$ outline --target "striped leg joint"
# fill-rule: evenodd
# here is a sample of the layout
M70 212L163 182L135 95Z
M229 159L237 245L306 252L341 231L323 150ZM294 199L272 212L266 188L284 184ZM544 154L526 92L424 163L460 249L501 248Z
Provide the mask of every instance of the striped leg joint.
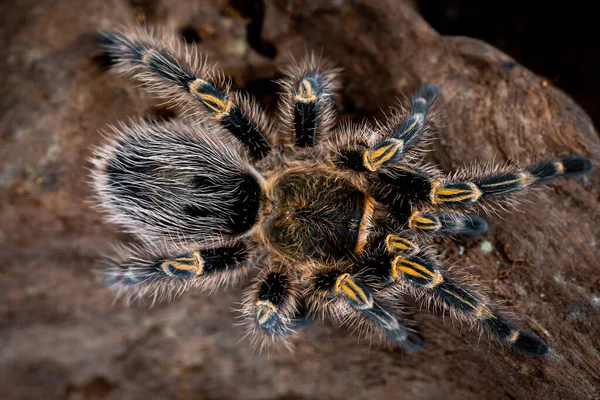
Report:
M390 138L378 144L373 148L365 150L363 154L363 166L370 171L375 171L382 166L395 162L401 155L404 148L404 141L400 139Z
M411 239L405 237L394 235L387 235L384 241L386 250L390 254L401 254L406 257L412 256L418 253L420 250L419 246Z
M247 258L247 251L244 245L240 244L234 246L212 249L205 249L183 254L171 259L166 259L152 265L148 268L156 274L162 274L169 277L179 279L187 279L199 276L211 275L229 270L236 267Z
M423 211L417 211L410 216L408 222L408 227L425 233L454 235L452 234L475 235L485 233L488 229L488 223L482 218L473 214L451 213L438 213Z

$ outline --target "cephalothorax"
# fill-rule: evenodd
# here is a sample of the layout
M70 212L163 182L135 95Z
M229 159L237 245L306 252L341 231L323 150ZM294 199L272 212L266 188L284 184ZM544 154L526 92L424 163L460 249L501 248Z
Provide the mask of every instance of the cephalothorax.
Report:
M482 204L499 205L527 189L558 177L584 174L593 167L589 160L576 156L564 156L522 167L480 168L446 176L422 161L419 146L428 132L431 107L439 91L433 84L422 85L403 112L392 115L386 124L335 124L334 94L338 88L335 70L311 56L289 70L281 83L283 90L277 120L270 120L250 97L230 90L227 83L191 51L174 41L159 41L142 31L126 33L110 32L100 34L102 47L121 72L131 73L152 92L184 106L189 115L175 121L133 121L115 128L115 136L95 152L93 182L99 205L112 221L134 236L138 244L121 246L105 271L106 282L131 298L148 294L168 298L190 287L209 289L238 282L251 266L259 268L258 277L244 297L243 310L251 336L263 346L274 340L286 343L301 321L321 313L343 324L358 325L360 332L385 338L410 351L422 348L422 340L399 318L403 296L408 294L448 309L452 316L485 329L500 342L528 355L546 355L549 347L534 333L521 329L499 313L483 294L449 276L426 245L435 236L485 233L487 222L469 211Z

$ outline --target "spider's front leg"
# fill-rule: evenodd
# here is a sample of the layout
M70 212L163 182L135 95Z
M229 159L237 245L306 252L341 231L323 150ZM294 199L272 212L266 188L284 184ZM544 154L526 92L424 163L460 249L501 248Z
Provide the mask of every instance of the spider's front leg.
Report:
M588 159L577 156L565 156L557 159L544 160L525 168L508 168L487 173L476 173L458 172L455 177L434 176L406 165L396 163L385 167L371 176L372 184L371 191L376 198L386 204L398 220L406 224L405 229L412 229L429 234L477 234L487 231L487 223L475 214L463 214L460 210L491 201L502 204L510 201L510 197L518 194L528 189L560 177L578 176L587 173L593 166Z
M362 257L361 264L365 273L373 279L375 287L382 287L380 295L392 300L407 292L427 301L432 299L434 304L441 304L443 308L449 310L453 317L481 326L499 341L522 353L534 356L545 356L549 350L544 341L530 331L522 330L495 310L482 295L449 277L428 253L420 248L412 237L401 235L388 235L375 246L375 251Z
M364 331L363 333L385 336L397 345L409 351L418 351L422 349L423 342L418 335L404 325L394 311L380 299L376 298L370 288L356 275L350 273L339 267L324 267L315 272L312 279L312 283L306 291L313 314L325 314L338 323L347 325Z
M190 55L189 50L181 52L183 44L174 40L161 42L146 32L142 30L125 34L120 32L101 32L99 38L101 47L115 63L120 72L131 74L143 83L148 90L175 103L186 103L194 110L198 110L206 114L244 144L253 160L261 160L271 151L271 145L265 135L269 130L267 118L253 99L236 92L231 93L223 78L213 72L213 67L208 65L194 53ZM197 104L202 106L199 110Z
M198 250L165 251L164 253L176 252L176 255L170 255L158 254L156 248L138 246L128 247L122 247L112 258L106 268L101 272L106 283L120 294L124 294L129 299L138 298L148 294L159 298L177 296L190 287L197 287L203 290L213 290L221 286L234 284L244 275L246 263L249 258L249 249L244 243L240 242L229 245Z
M440 207L453 207L458 208L485 201L499 199L505 196L513 195L540 184L545 183L560 177L578 176L589 172L593 165L588 159L578 156L565 156L554 159L544 160L524 168L511 167L489 172L473 173L462 171L455 174L456 177L431 176L405 165L399 164L390 165L379 172L377 180L388 185L390 192L398 192L398 198L406 198L415 203L420 203Z

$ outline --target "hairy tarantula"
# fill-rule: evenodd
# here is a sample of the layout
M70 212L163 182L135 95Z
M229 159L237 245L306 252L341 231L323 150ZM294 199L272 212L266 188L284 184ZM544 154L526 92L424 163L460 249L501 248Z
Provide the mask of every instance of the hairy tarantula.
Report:
M577 156L565 156L525 166L479 167L446 176L422 161L422 150L418 147L429 132L430 111L439 90L432 84L423 85L409 102L406 112L393 114L385 124L342 124L336 127L334 96L338 88L337 70L310 56L290 69L280 83L283 91L276 122L269 119L252 98L237 92L196 53L175 40L159 40L143 31L100 33L101 46L120 72L132 74L150 91L184 107L187 117L173 121L137 121L119 125L109 142L96 149L92 176L98 205L118 225L137 239L137 244L120 246L104 271L106 282L130 298L150 294L157 298L174 296L189 288L211 289L238 282L252 266L261 268L257 279L244 295L242 311L251 336L261 347L273 341L289 344L289 337L303 320L320 314L413 352L422 348L422 339L399 317L404 294L447 309L453 317L484 329L494 338L515 350L533 356L546 356L550 347L534 333L523 330L497 311L485 296L443 270L426 243L436 236L481 234L487 230L487 222L470 212L480 205L502 206L524 190L559 177L584 174L592 168L590 160Z

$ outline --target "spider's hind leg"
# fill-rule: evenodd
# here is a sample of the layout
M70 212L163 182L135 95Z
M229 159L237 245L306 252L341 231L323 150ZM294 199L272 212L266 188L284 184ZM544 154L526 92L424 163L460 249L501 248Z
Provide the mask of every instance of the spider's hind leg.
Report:
M488 229L487 222L475 214L467 214L462 211L487 202L499 204L510 204L511 198L528 189L557 178L582 175L591 170L592 164L588 159L577 156L565 156L560 158L544 160L525 168L507 168L486 173L477 173L459 172L456 179L429 173L397 163L385 167L370 176L371 184L370 191L377 200L387 205L390 211L400 223L404 224L404 229L410 229L427 234L445 235L462 234L471 235L483 233Z
M336 77L339 70L331 67L326 62L320 61L316 56L312 55L306 58L286 71L286 77L279 82L284 90L279 112L282 125L286 128L287 134L282 140L288 141L293 137L295 147L313 147L319 142L326 141L336 120L334 97L339 87Z
M202 290L213 290L224 285L234 284L245 274L245 265L250 255L248 247L242 242L222 246L197 250L189 249L167 250L160 250L146 246L121 247L117 253L102 272L102 276L105 283L120 294L124 294L129 299L142 297L148 294L160 298L170 298L181 293L190 287L198 287ZM167 255L174 252L177 255Z

